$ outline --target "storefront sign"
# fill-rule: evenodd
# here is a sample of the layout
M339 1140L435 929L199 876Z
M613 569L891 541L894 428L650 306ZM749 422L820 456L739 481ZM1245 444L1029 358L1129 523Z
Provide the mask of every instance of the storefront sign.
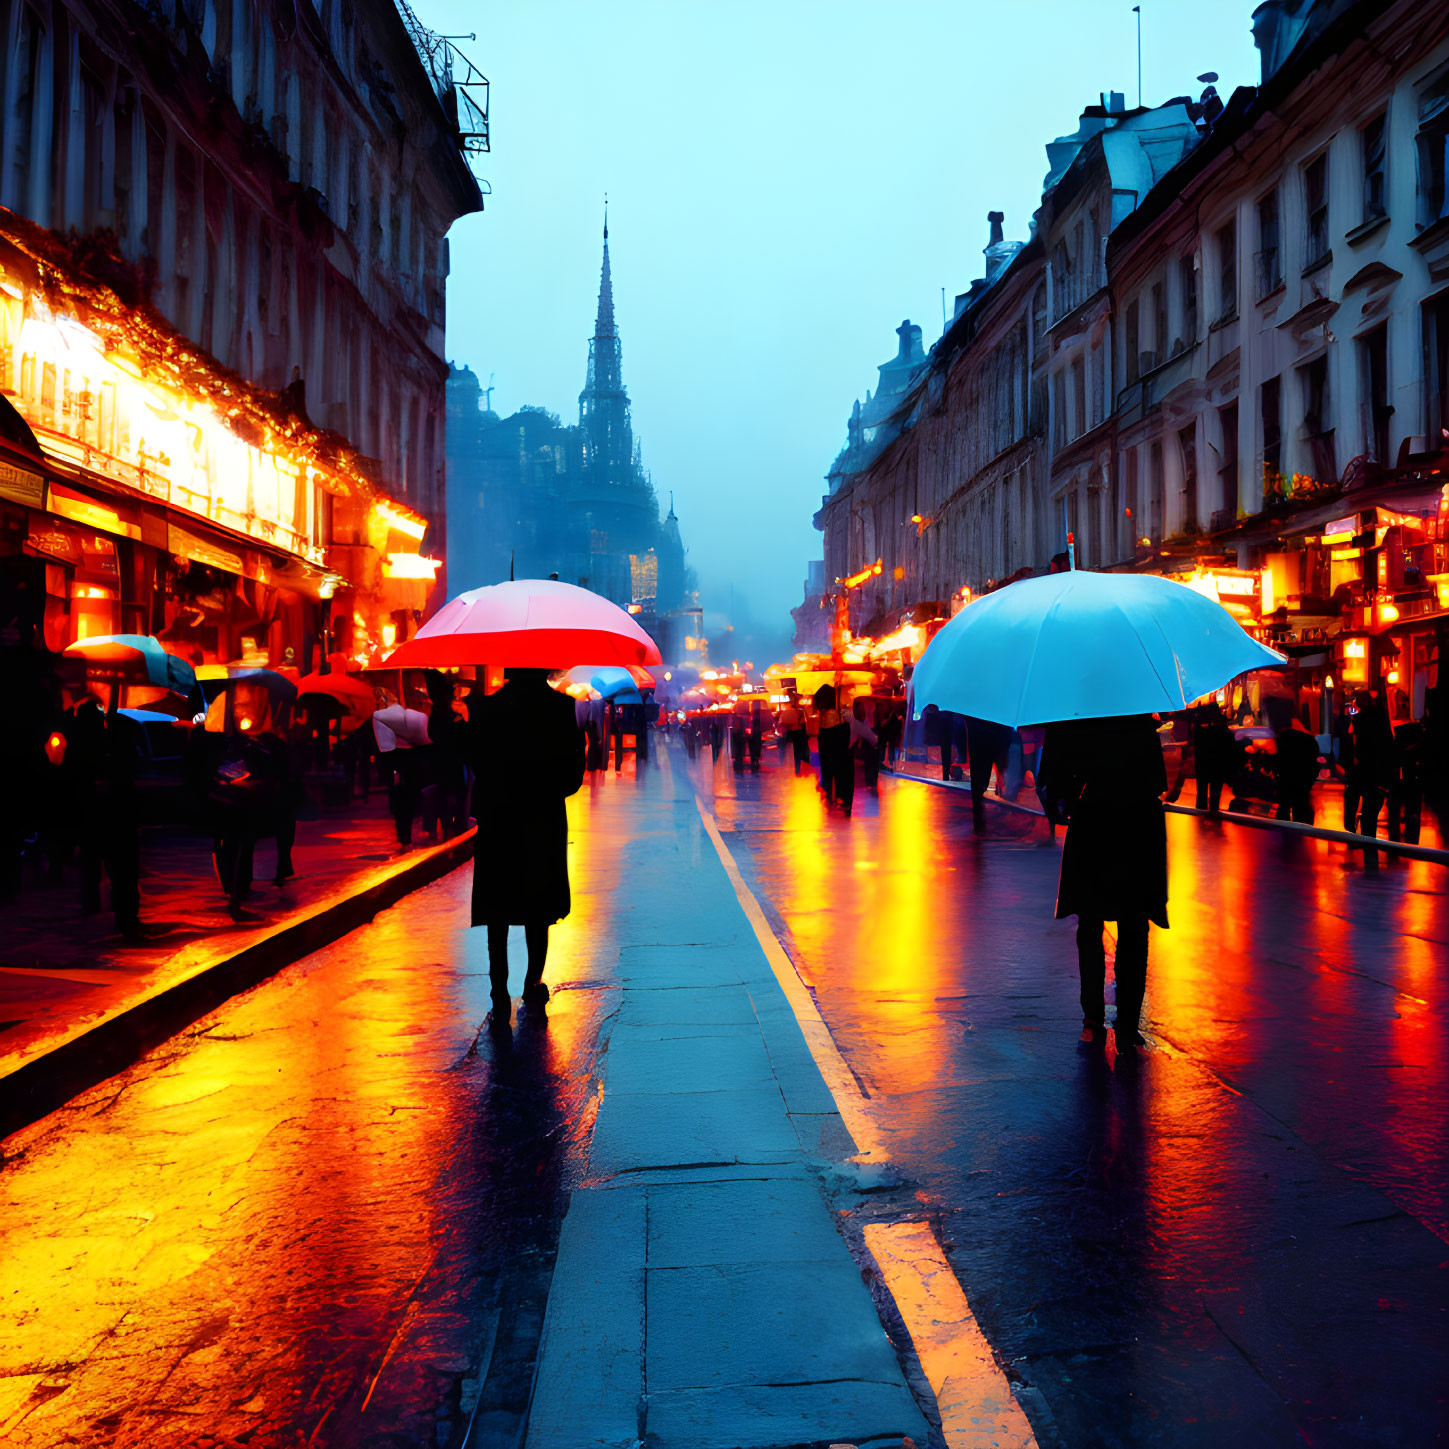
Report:
M39 509L44 505L44 481L41 476L15 467L5 462L0 462L0 496Z
M1324 539L1346 535L1353 535L1357 530L1358 526L1357 515L1333 521L1326 525L1323 531Z

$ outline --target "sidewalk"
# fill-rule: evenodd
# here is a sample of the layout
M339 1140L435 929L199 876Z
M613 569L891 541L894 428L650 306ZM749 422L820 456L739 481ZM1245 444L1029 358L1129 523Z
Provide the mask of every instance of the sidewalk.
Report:
M471 833L452 842L400 851L381 791L371 799L300 822L293 856L297 877L281 887L272 885L273 844L259 843L247 920L232 921L214 872L208 838L174 828L142 831L142 917L149 939L134 946L120 938L110 914L80 915L77 871L53 887L27 881L19 898L0 907L0 1137L131 1062L150 1046L233 994L355 926L381 908L461 862L471 851Z
M942 1443L939 1428L928 1429L881 1319L894 1319L894 1303L882 1287L879 1308L863 1279L880 1280L866 1252L858 1263L838 1230L880 1181L881 1166L849 1162L858 1150L697 806L680 752L667 752L638 784L640 816L621 865L628 903L618 911L617 1013L601 1035L597 1111L583 1183L574 1191L562 1230L532 1398L527 1449L632 1449L641 1442L664 1449L753 1449L786 1445Z

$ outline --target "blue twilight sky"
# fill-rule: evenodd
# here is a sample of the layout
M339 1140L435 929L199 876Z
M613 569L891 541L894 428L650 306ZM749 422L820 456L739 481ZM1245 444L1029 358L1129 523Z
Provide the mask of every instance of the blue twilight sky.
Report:
M1132 5L1115 0L676 0L412 0L421 21L444 34L478 33L461 47L491 80L492 151L475 168L493 187L485 212L453 226L448 305L448 354L495 383L494 407L503 414L534 403L575 422L597 296L602 202L607 191L616 307L636 434L663 503L671 489L707 609L747 606L760 624L784 629L822 539L810 523L852 406L896 347L895 329L906 316L921 324L927 346L941 334L942 305L981 273L989 209L1005 211L1007 238L1025 238L1046 169L1045 142L1075 129L1080 109L1115 87L1136 103L1136 31ZM1201 92L1197 74L1217 70L1221 95L1258 78L1248 0L1144 0L1141 13L1144 102Z

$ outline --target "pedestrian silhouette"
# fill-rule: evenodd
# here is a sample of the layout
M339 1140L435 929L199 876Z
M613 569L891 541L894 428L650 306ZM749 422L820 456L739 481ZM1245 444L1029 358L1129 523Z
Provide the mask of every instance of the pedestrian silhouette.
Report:
M1118 718L1077 720L1048 725L1044 750L1044 792L1065 811L1068 823L1059 878L1056 917L1076 916L1081 1002L1085 1030L1095 1038L1106 1031L1104 922L1115 921L1118 932L1115 969L1117 1008L1115 1031L1119 1051L1143 1044L1138 1028L1146 981L1149 922L1167 928L1167 873L1165 816L1161 797L1168 787L1161 742L1151 715Z
M72 759L79 784L79 828L83 913L100 912L102 869L109 876L112 908L117 928L126 939L141 939L139 879L140 857L139 820L136 786L139 764L139 726L113 708L104 713L96 699L88 698L76 708L69 738L68 758Z
M585 768L585 738L576 721L573 700L549 687L545 669L510 669L503 687L491 696L471 697L466 749L475 776L474 813L478 822L472 890L472 925L487 927L490 978L495 1014L508 1015L508 927L524 926L528 955L524 1001L541 1004L548 995L543 979L550 925L568 915L571 903L567 861L566 798L580 790Z

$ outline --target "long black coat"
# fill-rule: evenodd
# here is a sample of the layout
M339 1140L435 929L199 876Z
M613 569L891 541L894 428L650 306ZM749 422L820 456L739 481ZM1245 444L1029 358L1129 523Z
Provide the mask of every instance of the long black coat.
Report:
M472 925L552 923L568 915L571 904L567 862L567 821L565 799L579 790L585 770L585 738L576 721L574 702L542 681L513 679L492 696L472 695L466 740L469 762L475 772L474 813L478 821L472 893Z
M1065 802L1070 813L1059 879L1056 915L1118 921L1145 915L1160 927L1167 927L1167 870L1164 809L1160 798L1168 786L1160 739L1151 715L1066 722L1048 725L1044 745L1044 793Z

